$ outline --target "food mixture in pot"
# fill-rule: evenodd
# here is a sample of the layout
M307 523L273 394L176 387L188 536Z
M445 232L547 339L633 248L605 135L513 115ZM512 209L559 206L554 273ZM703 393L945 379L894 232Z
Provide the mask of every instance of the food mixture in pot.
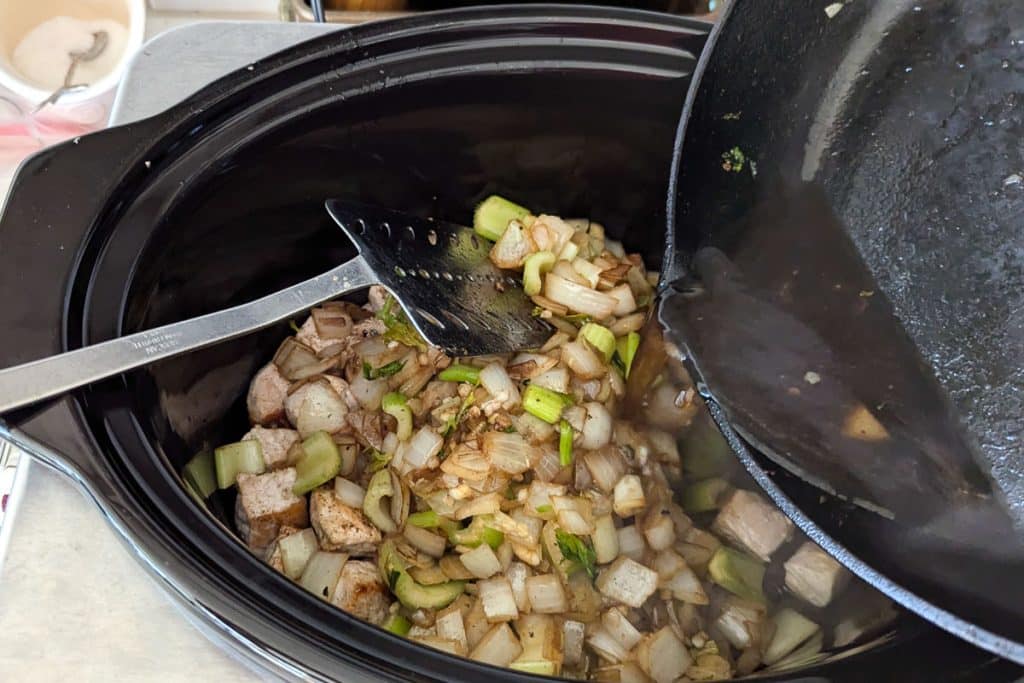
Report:
M685 370L668 350L651 315L656 275L596 223L537 214L494 196L478 207L474 229L494 244L490 257L497 266L521 272L524 288L554 332L543 347L505 356L454 358L426 345L385 290L372 287L366 306L336 301L316 308L251 382L247 403L252 429L237 442L197 456L184 469L185 482L199 498L236 486L235 522L241 539L273 568L335 606L411 640L471 659L524 672L625 683L713 680L810 664L825 656L822 649L848 645L891 618L891 608L861 586L850 586L845 570L793 528L787 518L737 474L730 451L702 405Z

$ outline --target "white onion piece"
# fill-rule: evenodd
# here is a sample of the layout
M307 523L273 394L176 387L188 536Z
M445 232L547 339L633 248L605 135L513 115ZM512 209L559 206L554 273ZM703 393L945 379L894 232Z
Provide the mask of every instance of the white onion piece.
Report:
M518 416L511 416L515 424L516 431L532 444L536 445L549 440L554 436L555 430L555 426L548 423L540 419L529 413L525 412Z
M290 380L300 379L297 375L305 368L317 365L320 361L314 350L308 346L298 341L293 337L288 337L281 344L275 354L273 361L282 376Z
M427 465L428 461L439 453L445 441L438 433L428 426L424 426L412 436L404 452L404 466L413 470L422 468Z
M584 405L586 416L582 431L581 447L590 450L601 448L609 443L612 435L612 419L611 415L605 406L595 401Z
M578 665L582 661L583 655L583 649L585 633L585 625L579 621L568 619L563 623L563 635L562 640L564 664L570 667Z
M435 620L435 628L439 637L454 641L458 643L463 647L468 647L463 615L456 604L438 613Z
M380 408L382 397L389 391L387 379L368 380L362 374L358 374L350 383L350 389L353 395L364 410L376 410Z
M290 535L277 542L280 550L283 570L288 577L294 580L301 576L313 554L318 551L319 547L317 538L312 527Z
M461 520L478 515L487 514L491 514L500 511L502 496L496 492L480 496L462 504L457 509L455 515L456 519Z
M465 447L458 447L456 451L442 462L440 468L445 473L470 481L480 481L486 478L491 469L491 462L482 452Z
M592 629L586 641L590 648L602 658L610 662L617 663L627 658L629 651L602 626L599 626Z
M341 305L336 305L332 302L311 310L311 315L318 335L323 339L343 339L351 334L353 323L352 318Z
M541 456L535 467L535 475L540 482L549 482L559 476L563 471L558 450L552 446L547 446L541 449Z
M498 469L510 474L520 474L530 470L533 453L533 448L518 433L486 432L482 439L482 448L484 453L489 459L492 465Z
M357 484L349 480L339 476L335 480L335 496L342 502L350 507L358 509L362 509L366 491Z
M592 543L594 548L597 564L604 564L612 562L620 553L618 534L611 515L603 515L594 520L594 531L592 535Z
M569 603L562 583L555 574L544 574L526 578L526 590L532 612L544 614L558 614L568 611Z
M568 369L559 367L551 369L538 375L531 380L531 384L547 389L561 393L567 393L569 390L570 377Z
M632 332L636 332L642 329L646 321L646 313L639 312L621 317L613 323L608 328L616 337L620 337Z
M500 561L490 546L483 542L479 546L461 555L460 559L464 567L475 577L479 579L486 579L503 570Z
M525 506L527 513L547 519L553 519L552 497L564 495L566 487L560 484L554 484L542 481L534 480L530 485ZM537 511L540 509L550 509L552 510L551 512L541 513Z
M582 406L574 405L564 409L562 415L562 419L566 420L575 432L581 432L586 419L586 410Z
M482 369L479 376L480 382L493 399L499 400L504 408L511 409L521 403L521 397L514 383L500 364L492 363Z
M324 600L328 600L338 582L342 569L348 558L347 554L320 551L316 551L310 558L299 580L299 584L310 592Z
M601 622L604 629L628 651L632 649L642 638L642 634L626 617L621 608L613 607L605 612L602 616Z
M626 384L624 379L616 370L607 374L608 385L611 392L617 398L623 398L626 392Z
M618 300L606 294L561 277L553 272L549 272L545 276L544 296L556 303L576 312L585 314L599 320L605 319L611 315L618 304Z
M432 532L427 529L414 526L410 524L404 528L403 534L410 544L431 557L437 558L441 558L444 554L446 543L445 539L441 536Z
M524 365L532 361L534 365L532 370L523 377L532 381L538 376L552 369L557 363L557 358L542 354L534 353L519 353L509 362L509 367Z
M496 623L511 621L519 617L519 612L509 579L505 577L499 577L494 579L478 581L477 586L478 594L483 606L484 612L489 622Z
M646 549L646 544L642 535L635 525L621 527L617 530L619 549L619 554L638 561L642 559Z
M469 655L471 659L499 667L506 667L522 654L522 647L514 633L506 622L495 626L482 637L479 642Z
M626 316L636 311L637 305L632 290L626 282L604 292L609 296L615 299L616 303L613 312L616 316Z
M604 375L606 368L601 359L587 346L579 341L566 343L562 348L562 360L565 364L574 374L583 379L597 379Z
M527 256L537 250L535 245L521 222L513 219L491 250L489 256L491 261L500 268L513 269L521 267Z
M632 516L646 507L646 500L641 480L637 475L630 474L622 477L613 490L613 508L618 517L625 518Z
M584 276L579 273L572 265L569 261L557 261L551 272L558 276L578 285L592 289L593 287Z
M586 283L591 288L596 288L600 279L600 275L602 271L601 267L581 258L577 258L572 261L572 268Z
M579 535L588 535L594 531L592 513L590 501L583 498L568 496L553 496L551 500L559 525L567 532Z
M643 522L643 532L649 546L656 551L663 551L675 544L676 536L675 528L670 514L665 514L656 509L647 515Z
M675 599L685 602L700 605L709 604L709 599L700 581L694 572L688 566L679 571L665 584L665 588L671 591Z
M646 674L657 683L667 683L680 678L693 663L693 659L686 647L676 636L671 626L666 626L646 638L637 646L636 655L636 662Z
M337 432L346 426L346 417L349 411L348 406L327 380L320 379L304 385L286 398L285 407L289 419L304 439L316 431Z
M512 590L518 612L530 612L530 605L526 587L526 583L527 579L530 575L530 571L526 564L519 562L513 562L508 568L505 573Z
M594 481L601 490L607 493L611 493L618 482L626 471L626 464L618 448L613 446L609 446L586 453L583 457L583 461L589 470Z

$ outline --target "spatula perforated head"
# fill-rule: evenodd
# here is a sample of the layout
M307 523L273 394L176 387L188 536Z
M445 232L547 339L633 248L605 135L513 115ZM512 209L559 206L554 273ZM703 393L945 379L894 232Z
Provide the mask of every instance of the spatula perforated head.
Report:
M534 305L524 292L518 274L496 268L488 259L490 243L477 236L470 228L349 201L333 199L326 202L327 211L353 242L379 282L393 294L421 335L429 342L454 355L477 355L506 352L539 347L550 335L553 329L532 314Z

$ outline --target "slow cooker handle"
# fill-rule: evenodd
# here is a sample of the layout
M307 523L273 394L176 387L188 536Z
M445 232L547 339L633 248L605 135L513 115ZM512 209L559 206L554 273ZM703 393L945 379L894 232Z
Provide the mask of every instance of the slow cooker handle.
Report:
M151 167L143 157L169 120L164 114L139 122L86 135L43 150L25 160L16 173L0 218L0 292L3 296L0 323L0 367L9 367L59 353L68 348L65 321L67 304L76 271L91 236L103 216L119 207L114 191L121 184L143 176ZM31 408L6 414L0 424L0 436L14 442L35 457L81 481L94 482L95 469L82 454L90 451L75 436L68 422L82 419L74 398L61 397Z

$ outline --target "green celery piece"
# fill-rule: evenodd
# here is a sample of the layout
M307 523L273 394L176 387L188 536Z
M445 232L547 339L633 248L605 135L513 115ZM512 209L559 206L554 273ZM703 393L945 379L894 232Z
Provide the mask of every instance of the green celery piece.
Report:
M257 440L248 440L225 445L215 449L214 456L217 484L219 488L224 489L232 486L236 483L237 477L240 473L259 474L264 472L266 468L260 444Z
M184 467L182 471L182 478L189 484L200 499L206 499L218 489L213 453L207 449L195 455Z
M445 583L426 586L418 584L407 572L403 571L398 574L394 584L393 591L395 595L404 606L411 609L441 609L449 605L465 591L465 581L450 581Z
M505 231L512 220L520 220L531 214L529 210L497 195L492 195L479 204L474 213L473 227L476 233L482 237L491 241L497 241Z
M382 625L384 629L394 634L401 636L405 636L410 632L412 625L410 621L398 613L390 615Z
M759 560L741 552L725 546L721 546L715 552L708 564L708 572L713 582L742 598L764 604L765 598L763 591L763 583L765 571L765 565Z
M293 492L299 496L303 495L332 479L339 473L342 465L341 457L337 447L330 435L323 431L316 431L302 442L302 455L296 464L296 481L293 487Z
M443 381L469 383L475 385L479 384L480 369L471 366L460 364L453 364L439 373L437 378Z
M559 444L560 464L564 467L571 465L573 458L573 431L567 420L560 420L559 430L560 434L559 439Z
M628 378L633 361L640 344L641 338L637 332L629 332L628 334L618 339L615 348L615 356L622 368L624 377Z
M554 424L558 422L565 407L572 404L572 398L567 395L531 384L526 387L522 397L523 407L526 412L550 424Z
M718 477L713 477L687 485L683 490L680 498L684 510L689 513L699 513L718 509L724 497L732 488L728 481Z

